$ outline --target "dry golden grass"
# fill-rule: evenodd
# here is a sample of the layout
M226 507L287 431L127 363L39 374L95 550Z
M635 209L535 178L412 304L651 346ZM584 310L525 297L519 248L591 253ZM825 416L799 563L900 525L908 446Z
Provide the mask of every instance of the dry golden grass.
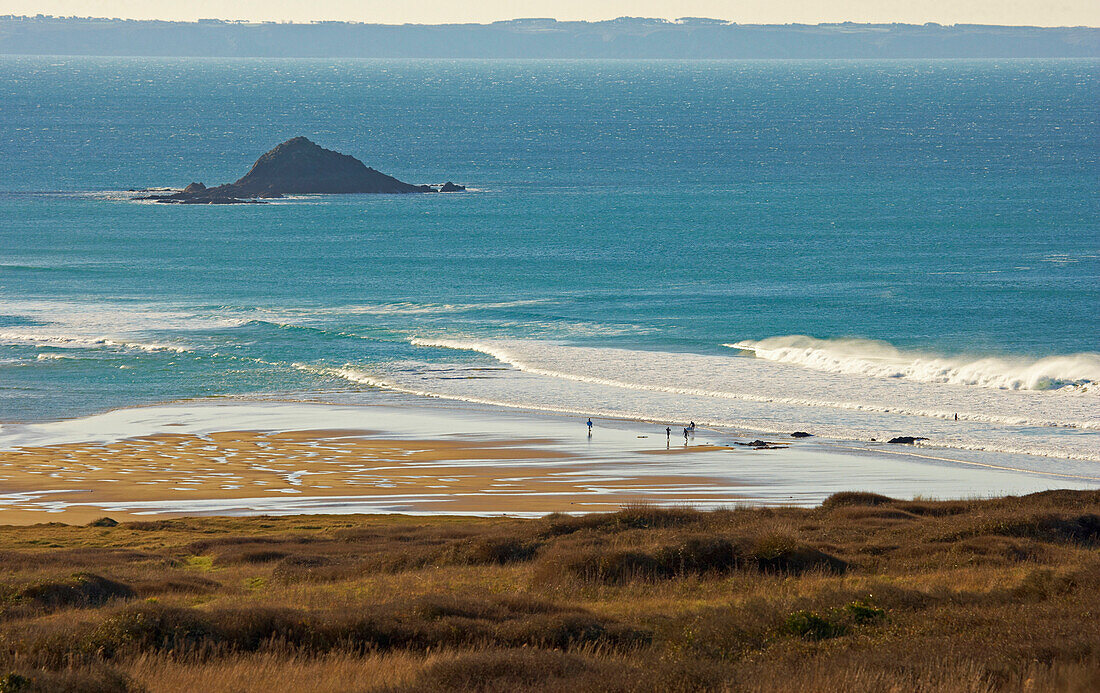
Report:
M869 494L840 494L816 509L735 509L712 512L632 506L610 515L550 516L539 520L384 517L377 516L197 518L74 527L59 524L0 528L0 691L450 691L764 691L768 690L969 691L1098 690L1100 680L1100 492L1057 491L1024 497L965 502L897 501Z
M164 654L141 655L129 661L126 667L128 674L151 690L173 693L192 693L196 691L211 693L231 693L254 690L273 691L347 691L374 690L411 683L418 672L440 660L440 656L400 652L396 653L353 655L338 653L310 657L265 653L251 653L220 658L210 661L188 661Z

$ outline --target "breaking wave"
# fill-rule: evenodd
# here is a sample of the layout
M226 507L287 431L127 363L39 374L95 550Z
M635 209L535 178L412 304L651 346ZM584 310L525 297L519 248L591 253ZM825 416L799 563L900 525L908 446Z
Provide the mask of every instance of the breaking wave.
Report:
M420 361L326 369L326 375L405 393L536 410L616 416L657 421L693 420L711 425L763 432L810 430L821 436L847 440L879 441L902 435L927 436L931 446L1100 461L1096 438L1100 423L1095 398L1077 389L1038 390L979 387L949 382L920 382L903 378L875 378L862 373L820 372L798 365L732 355L645 351L603 347L572 346L539 340L477 340L416 338L409 341L418 347L475 351L509 366L489 378L468 376L469 360L448 364L435 355Z
M1034 359L995 357L976 358L943 356L900 350L887 342L864 339L817 339L800 334L737 342L723 346L752 352L758 359L795 365L819 371L882 378L898 378L927 383L943 383L1013 390L1064 390L1100 393L1100 353L1083 353Z
M131 342L103 337L35 334L19 333L0 333L0 343L72 349L93 348L110 348L132 350L148 352L163 352L186 353L192 350L186 347L175 345L159 343ZM49 353L39 360L62 357Z

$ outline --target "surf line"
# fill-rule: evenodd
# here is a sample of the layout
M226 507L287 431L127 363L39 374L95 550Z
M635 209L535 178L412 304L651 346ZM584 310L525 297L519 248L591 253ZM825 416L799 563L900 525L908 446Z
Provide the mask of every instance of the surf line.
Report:
M946 461L960 464L1000 470L1066 478L1094 481L1100 481L1100 477L1041 471L957 459L896 450L883 450L849 446L837 445L837 448L863 452L881 452L885 454L909 456L939 461Z

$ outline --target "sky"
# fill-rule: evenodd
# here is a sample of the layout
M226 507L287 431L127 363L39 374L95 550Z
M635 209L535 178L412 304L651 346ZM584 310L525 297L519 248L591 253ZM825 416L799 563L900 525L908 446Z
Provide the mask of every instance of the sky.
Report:
M484 22L522 17L551 17L561 20L599 20L625 16L672 18L687 16L709 17L745 23L895 22L920 24L931 21L943 24L967 23L1054 26L1100 26L1100 0L830 0L609 0L478 0L472 3L459 0L237 0L37 0L0 0L0 14L117 17L141 19L195 20L201 18L290 21L337 20L393 24L408 23L434 24L460 22Z

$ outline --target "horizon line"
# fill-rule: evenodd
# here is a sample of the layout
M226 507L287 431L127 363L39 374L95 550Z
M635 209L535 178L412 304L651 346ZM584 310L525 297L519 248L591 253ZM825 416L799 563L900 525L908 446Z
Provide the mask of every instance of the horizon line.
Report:
M858 26L889 26L954 28L965 27L1036 29L1100 29L1100 26L1084 25L1063 25L959 23L947 24L932 21L923 23L897 22L862 22L850 20L812 23L795 22L781 23L740 23L736 21L717 18L688 16L671 19L658 17L626 16L600 20L570 19L563 20L551 17L517 17L486 22L449 22L433 24L413 22L395 23L362 21L358 20L322 19L308 21L210 18L183 19L112 17L64 15L39 14L35 15L20 15L12 14L0 15L0 20L41 20L147 22L187 24L282 25L309 26L333 24L404 27L488 26L521 22L541 22L565 24L602 24L630 20L643 21L688 27L693 22L714 22L713 26L748 27L822 27L851 25Z

